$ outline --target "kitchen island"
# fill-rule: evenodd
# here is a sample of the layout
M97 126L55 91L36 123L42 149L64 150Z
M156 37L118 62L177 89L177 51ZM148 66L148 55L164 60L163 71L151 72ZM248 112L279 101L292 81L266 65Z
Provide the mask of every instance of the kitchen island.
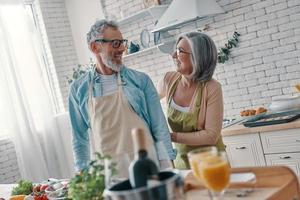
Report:
M299 177L300 173L300 120L296 120L292 122L281 124L253 127L246 127L241 124L237 124L222 130L223 141L226 146L226 150L230 163L232 167L261 166L284 165L290 167Z
M233 200L242 198L251 200L272 199L291 199L294 197L298 198L300 194L300 190L297 178L291 170L285 167L248 167L246 168L235 168L231 169L231 173L237 173L250 172L255 174L255 181L235 183L231 182L223 199ZM207 191L202 183L196 180L190 170L186 170L179 173L184 177L185 183L185 191L187 191L185 194L186 200L197 200L200 198L204 200L209 198ZM9 198L12 188L15 185L9 184L11 185L0 184L0 197L7 199Z

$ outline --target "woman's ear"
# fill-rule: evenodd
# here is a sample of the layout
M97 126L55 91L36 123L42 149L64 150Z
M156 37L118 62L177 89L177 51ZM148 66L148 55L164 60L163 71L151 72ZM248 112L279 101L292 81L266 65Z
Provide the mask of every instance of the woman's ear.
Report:
M92 42L90 45L90 46L91 51L95 54L99 54L97 53L101 52L101 48L99 44L98 46L96 42Z

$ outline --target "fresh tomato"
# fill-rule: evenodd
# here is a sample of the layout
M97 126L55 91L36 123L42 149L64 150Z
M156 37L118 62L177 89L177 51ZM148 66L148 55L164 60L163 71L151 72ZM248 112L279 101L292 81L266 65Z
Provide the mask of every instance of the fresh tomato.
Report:
M48 200L48 199L46 195L47 194L42 194L44 195L36 195L34 196L34 200Z
M34 196L34 200L41 200L40 197L41 196L35 195Z

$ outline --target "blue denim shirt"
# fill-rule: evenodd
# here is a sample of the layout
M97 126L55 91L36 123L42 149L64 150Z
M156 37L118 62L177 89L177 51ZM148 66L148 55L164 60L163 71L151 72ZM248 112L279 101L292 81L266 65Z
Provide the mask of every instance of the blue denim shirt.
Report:
M162 149L157 149L160 160L167 159L175 160L176 154L172 147L168 126L161 107L159 97L151 79L144 73L130 69L124 66L120 72L121 79L123 83L123 91L130 104L136 113L145 121L148 126L154 140L156 142L162 141L170 158L164 158L160 156ZM69 99L69 110L72 128L73 140L73 149L75 160L75 164L77 171L85 168L90 160L90 151L89 134L90 122L88 112L88 90L90 82L93 81L93 96L97 97L102 95L100 84L98 80L99 76L94 69L84 74L83 76L73 82L70 88Z

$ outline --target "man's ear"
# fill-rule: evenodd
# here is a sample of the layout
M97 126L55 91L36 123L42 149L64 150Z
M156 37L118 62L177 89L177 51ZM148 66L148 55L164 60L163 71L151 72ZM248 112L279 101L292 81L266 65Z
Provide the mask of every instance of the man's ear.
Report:
M101 47L99 44L98 46L96 42L92 42L90 45L90 47L91 51L95 54L99 54L97 53L101 52Z

